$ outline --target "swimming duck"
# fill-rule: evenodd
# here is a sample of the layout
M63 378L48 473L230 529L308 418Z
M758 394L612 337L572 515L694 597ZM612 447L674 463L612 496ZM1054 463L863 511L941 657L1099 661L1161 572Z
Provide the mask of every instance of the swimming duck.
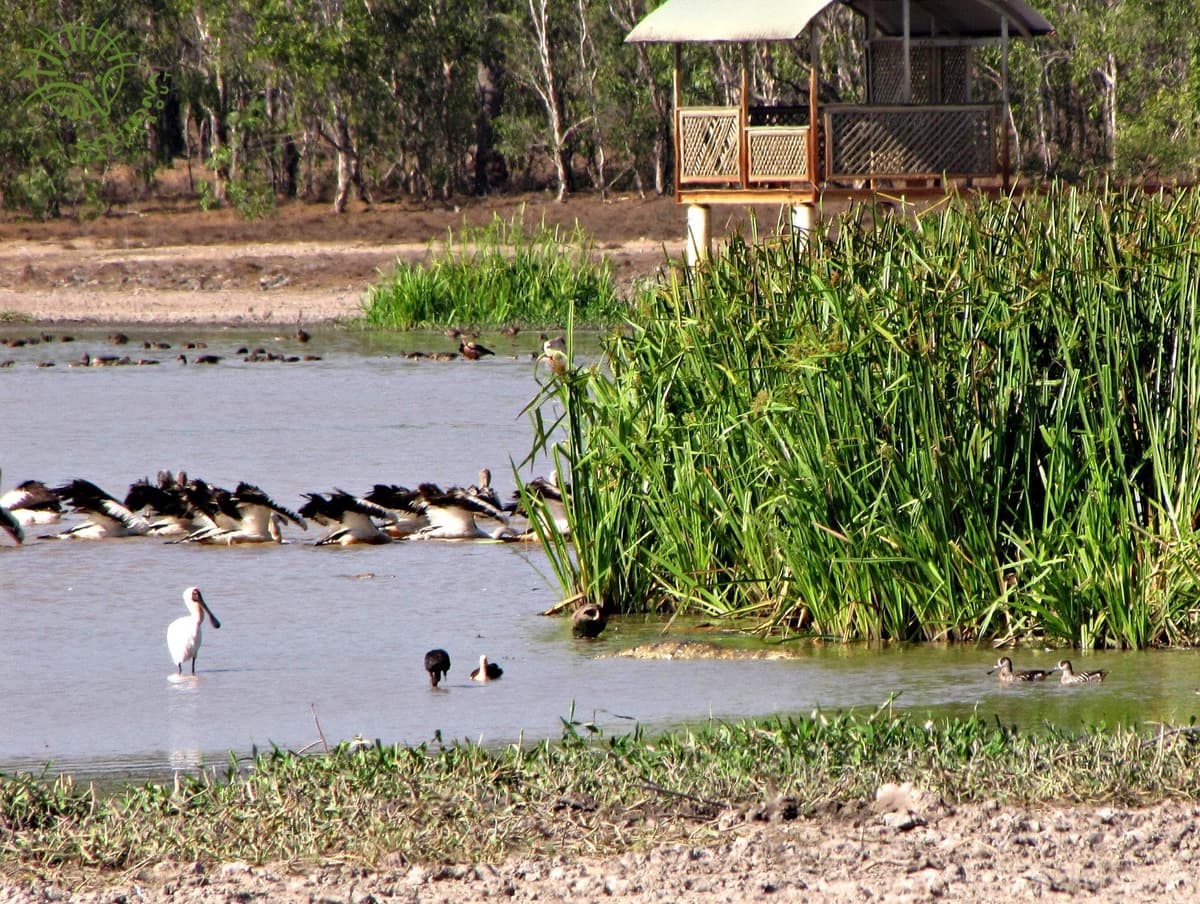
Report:
M1092 670L1075 672L1070 661L1065 659L1058 662L1056 670L1061 672L1061 684L1103 683L1108 674L1106 670Z
M440 681L449 671L451 666L450 657L445 650L439 648L428 651L424 658L424 666L430 677L431 687L437 687Z
M474 341L464 338L460 340L459 351L462 356L470 360L478 360L485 356L494 355L494 352L486 347Z
M589 604L580 607L573 612L571 619L573 636L585 638L596 638L605 629L607 622L607 617L603 607L595 604Z
M470 673L470 679L483 683L498 679L502 676L503 670L498 664L488 661L486 654L480 656L479 667L474 670Z
M190 659L192 675L195 673L195 663L201 643L201 629L205 616L209 619L214 629L219 629L222 625L208 607L198 587L187 587L183 592L183 600L190 613L171 622L167 630L167 644L172 660L177 666L177 673L182 675L182 663Z
M21 524L6 506L0 501L0 529L6 533L19 545L23 543L24 536Z
M1004 656L998 660L997 664L987 671L989 675L998 670L1000 683L1036 682L1044 680L1053 670L1029 669L1025 670L1014 670L1012 661L1010 657Z

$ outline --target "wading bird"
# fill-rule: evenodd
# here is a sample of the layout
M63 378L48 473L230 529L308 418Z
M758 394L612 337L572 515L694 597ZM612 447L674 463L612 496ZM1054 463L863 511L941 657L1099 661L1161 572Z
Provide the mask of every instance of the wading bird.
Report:
M167 630L167 644L172 660L177 666L178 673L182 675L182 664L190 658L191 664L191 673L195 674L195 664L202 637L201 628L206 615L215 630L220 628L220 622L208 607L198 587L187 587L183 592L183 600L190 613L171 622Z
M424 666L429 675L432 687L437 687L440 681L449 671L451 666L450 657L445 650L439 648L431 650L424 655Z

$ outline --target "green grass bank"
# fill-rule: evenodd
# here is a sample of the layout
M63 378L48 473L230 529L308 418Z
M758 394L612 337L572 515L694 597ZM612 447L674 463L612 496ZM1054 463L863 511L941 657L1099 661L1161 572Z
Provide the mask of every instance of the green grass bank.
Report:
M566 370L539 400L566 434L554 449L570 487L571 538L545 537L563 591L619 611L687 612L748 620L758 631L856 640L987 640L1130 648L1200 642L1196 523L1200 507L1200 338L1197 334L1200 195L1190 190L1171 196L1057 189L1042 195L992 202L947 204L912 218L881 216L842 220L833 237L815 236L806 249L791 239L732 240L714 261L643 295L625 331L607 343L603 364Z
M492 862L504 857L606 853L658 842L716 834L719 815L789 797L798 815L819 815L844 803L870 801L881 783L911 781L951 802L1108 802L1124 805L1194 797L1200 778L1195 735L1186 729L1092 730L1069 733L1048 728L1020 732L980 718L933 722L894 716L887 705L870 712L706 726L656 737L634 735L584 739L575 723L566 723L563 740L489 750L466 742L443 747L339 746L327 754L307 756L278 752L258 756L249 771L233 770L224 778L198 777L128 787L105 793L64 780L46 781L27 776L0 776L0 862L8 875L66 869L123 869L166 858L184 861L308 862L334 858L369 864L398 851L409 863Z

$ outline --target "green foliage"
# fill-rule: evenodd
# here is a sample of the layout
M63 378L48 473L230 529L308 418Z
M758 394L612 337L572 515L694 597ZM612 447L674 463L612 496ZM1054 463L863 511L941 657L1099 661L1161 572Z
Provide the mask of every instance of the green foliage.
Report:
M542 223L531 229L520 216L507 223L496 216L486 228L466 228L430 250L431 262L422 264L398 264L393 273L368 291L364 304L366 323L374 327L405 329L462 323L493 325L518 322L529 326L562 324L573 306L580 317L591 323L615 322L627 312L617 294L608 262L596 258L592 241L578 225L570 234Z
M862 227L844 220L836 238L803 251L789 240L730 246L686 283L663 284L649 298L625 337L611 340L605 365L558 376L551 396L564 410L563 458L570 478L571 540L547 545L564 590L616 610L661 609L757 619L761 629L855 639L1037 638L1091 647L1200 642L1195 522L1200 506L1200 456L1193 416L1200 403L1200 344L1196 337L1199 196L1092 195L1060 190L1048 196L936 209L912 225L893 217Z
M65 202L93 211L102 205L103 178L112 164L129 159L144 143L145 124L154 116L162 97L153 82L142 81L136 51L127 35L103 23L94 26L83 20L63 21L51 29L40 29L35 43L27 49L28 65L19 75L20 82L29 86L22 105L28 121L41 127L27 136L36 149L26 169L15 174L16 201L43 216L56 215Z

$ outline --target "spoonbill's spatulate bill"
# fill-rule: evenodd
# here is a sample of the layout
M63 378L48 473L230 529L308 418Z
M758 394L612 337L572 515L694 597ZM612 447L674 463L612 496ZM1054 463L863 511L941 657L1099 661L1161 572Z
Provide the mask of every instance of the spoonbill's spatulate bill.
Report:
M195 663L201 643L203 622L206 616L214 628L220 628L220 622L208 607L198 587L187 587L183 592L184 603L190 614L179 618L169 624L167 631L167 644L173 661L177 666L178 673L182 675L182 666L185 661L191 660L191 672L195 674Z

